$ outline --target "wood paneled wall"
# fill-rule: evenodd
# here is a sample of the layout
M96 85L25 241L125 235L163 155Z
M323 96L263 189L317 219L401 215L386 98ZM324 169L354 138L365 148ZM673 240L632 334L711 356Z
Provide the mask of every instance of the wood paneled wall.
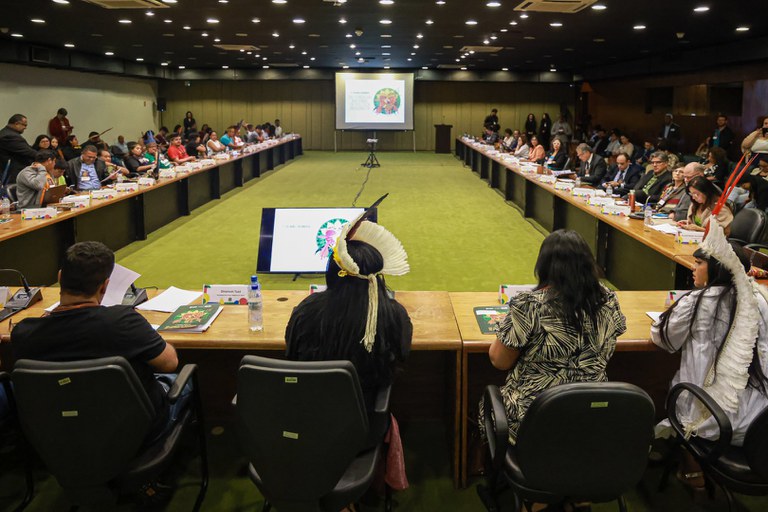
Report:
M161 82L160 96L167 98L167 110L162 115L162 123L171 129L182 121L186 111L192 111L199 126L206 122L218 131L242 119L257 124L279 118L285 129L302 134L304 149L334 150L335 116L334 82L330 80L296 81L232 81L205 80L189 82L189 87L182 82ZM434 150L434 124L452 124L454 136L466 132L480 135L484 118L494 107L498 109L502 127L522 128L527 114L532 111L539 120L545 111L555 119L562 105L573 113L574 89L567 84L522 83L448 82L416 81L414 93L414 132L377 131L380 150L411 150L414 146L414 134L416 150ZM371 136L370 132L346 132L336 132L336 143L339 150L365 150L365 139Z

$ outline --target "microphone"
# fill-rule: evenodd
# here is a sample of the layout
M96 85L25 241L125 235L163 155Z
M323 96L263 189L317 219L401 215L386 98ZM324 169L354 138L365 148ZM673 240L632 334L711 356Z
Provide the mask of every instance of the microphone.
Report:
M39 287L34 288L30 286L22 272L15 269L0 269L0 272L6 272L13 273L19 276L23 289L16 292L8 301L0 312L0 321L5 319L22 310L26 309L32 305L42 300L42 293Z

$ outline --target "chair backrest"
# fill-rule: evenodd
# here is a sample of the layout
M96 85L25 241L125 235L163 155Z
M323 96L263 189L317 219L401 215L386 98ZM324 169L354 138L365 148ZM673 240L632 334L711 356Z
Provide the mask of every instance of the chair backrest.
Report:
M316 503L323 496L332 491L351 462L365 444L369 426L363 396L354 366L347 361L300 362L271 359L255 356L245 356L238 371L237 410L241 443L247 456L262 481L261 492L280 511L281 504Z
M766 242L766 213L756 208L744 208L737 213L734 217L730 227L731 228L729 238L735 239L747 244Z
M10 201L13 202L17 202L18 200L17 189L17 184L13 183L14 184L10 184L6 187Z
M751 469L768 481L768 408L765 408L752 422L746 432L743 446L746 457Z
M576 383L559 385L548 389L538 395L526 413L520 426L516 446L516 452L522 473L530 486L560 495L584 498L600 501L614 499L633 486L641 479L647 463L649 448L653 436L654 406L649 396L639 388L628 383L606 382L602 383Z
M155 414L152 404L129 363L122 356L87 361L53 362L17 360L12 375L19 420L26 437L39 454L48 469L67 491L102 486L123 472L140 447L150 427Z

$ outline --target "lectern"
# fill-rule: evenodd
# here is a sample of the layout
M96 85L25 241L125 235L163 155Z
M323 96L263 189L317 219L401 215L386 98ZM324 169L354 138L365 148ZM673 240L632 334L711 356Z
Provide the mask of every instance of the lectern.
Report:
M452 125L440 124L435 125L435 153L451 153L451 131Z

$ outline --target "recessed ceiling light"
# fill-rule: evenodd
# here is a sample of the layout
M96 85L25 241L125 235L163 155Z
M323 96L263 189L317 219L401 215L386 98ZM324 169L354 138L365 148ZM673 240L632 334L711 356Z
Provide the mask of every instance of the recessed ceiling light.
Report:
M422 66L422 70L426 70L429 68L426 66Z
M524 36L524 39L527 40L535 40L535 36Z
M496 0L491 0L486 3L487 8L488 7L493 7L491 8L499 7L501 6L501 2Z
M280 37L279 36L279 33L275 31L275 32L272 33L272 36L276 38Z
M518 22L514 20L509 23L509 24L513 26L519 25L518 24Z
M45 22L45 20L38 18L32 18L30 21L34 23L40 24L44 24Z
M63 45L67 48L73 48L76 46L72 43L66 43Z
M202 35L200 36L204 37L208 37L209 34L206 32L204 32L200 34Z
M436 0L436 4L439 5L444 5L447 3L443 0Z
M466 25L470 25L473 26L478 24L479 23L475 20L471 19L465 22Z
M553 72L557 72L557 69L553 67L548 71Z
M222 69L228 69L229 67L228 65L224 65L223 64Z
M417 40L418 39L422 39L424 37L422 33L421 35L420 33L416 35Z
M287 0L272 0L272 3L277 4L286 4L287 2Z
M391 34L381 34L380 37L383 38L390 38L392 37Z
M497 36L493 35L494 36L490 36L491 41L492 40L496 40L497 38Z
M155 15L156 14L152 11L146 11L145 15L150 17Z
M383 49L387 49L391 48L391 45L381 45L382 50Z
M144 59L140 57L135 59L137 60L135 61L139 62L143 62L144 60Z
M520 15L520 19L526 19L530 16L529 15L524 13Z
M416 54L416 52L411 52L410 54L411 56L415 56Z
M164 21L163 19L164 23L169 23L169 24L173 22L171 19L164 19Z
M71 3L67 0L53 0L54 3L65 5L63 4L68 4Z
M289 49L294 49L295 47L295 45L294 44L290 44L289 47Z
M23 34L17 33L13 33L12 32L11 37L22 38L23 36Z
M263 65L262 68L265 69L269 69L270 66L268 65Z
M104 53L106 54L104 55L109 56L113 56L114 54L114 52L108 51Z
M176 4L177 2L177 0L163 0L164 3L169 4Z
M229 0L218 0L218 3L225 4L227 4Z
M350 67L347 65L343 65L342 67L343 69L347 69Z
M593 42L600 43L606 42L604 38L595 38L594 37Z
M467 53L472 54L476 53L475 52L474 50L471 50Z
M552 27L557 28L561 27L564 25L560 22L551 22L549 25Z
M360 50L359 52L358 50L356 53L355 51L355 56L360 56L361 54Z
M468 69L465 67L461 67L460 70L465 71Z
M215 37L214 42L221 42L221 39L220 38L216 38Z
M162 61L161 66L168 66L169 63L167 62L163 62Z
M312 57L311 56L310 61L314 61L317 59L314 57Z
M390 66L384 66L384 69L390 69Z
M746 26L740 26L736 28L737 33L738 32L745 32L750 30L750 27Z
M236 33L235 35L238 37L246 37L249 35L246 33Z
M379 3L383 5L390 5L394 4L394 0L379 0Z
M413 47L414 49L418 49L419 47L419 45L418 44L414 44Z
M191 30L191 26L187 25L186 25L182 27L184 28L182 29L187 30Z
M698 13L710 11L710 7L708 6L698 6L693 9L693 11Z
M428 25L432 25L434 23L433 20L429 19L428 19L424 22Z
M261 20L258 18L254 18L250 21L253 23L260 23Z
M500 32L504 33L508 32L508 29L504 28L503 28L499 30L501 31Z
M385 25L389 25L393 22L389 19L382 19L378 21L380 22L378 23Z
M500 70L504 71L508 71L510 69L506 67L505 67Z
M383 52L382 55L385 56L389 56L392 54L388 52Z
M295 18L291 21L296 24L301 24L305 23L305 20L302 18Z
M633 26L633 29L636 30L643 30L647 28L646 26L642 24L640 24Z
M591 6L592 9L597 11L601 11L607 9L607 6L603 4L599 4L599 3Z
M348 33L344 36L347 38L351 38L354 36L352 35L354 34Z
M179 67L177 68L182 70L186 68L186 66L182 65L178 66Z
M120 19L119 22L121 24L131 24L132 22L132 20L128 19Z
M167 37L175 37L175 34L171 33L163 33L162 36Z
M339 23L342 24L346 24L347 22L347 20L343 17L339 19Z
M266 57L262 57L263 62L264 61L268 60L268 58Z
M210 18L206 19L206 22L210 24L218 24L219 22L219 20L215 18Z
M354 44L350 44L349 47L351 49L355 49L356 47L356 45Z
M412 58L407 58L407 61L410 62L412 61Z

